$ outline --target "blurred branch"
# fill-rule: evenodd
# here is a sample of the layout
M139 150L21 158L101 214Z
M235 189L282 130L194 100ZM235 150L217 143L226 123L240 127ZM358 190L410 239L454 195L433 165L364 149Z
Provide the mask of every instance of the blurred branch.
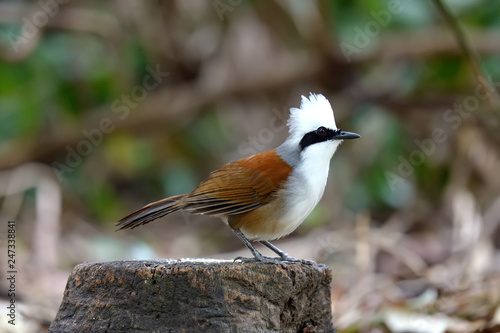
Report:
M82 130L99 128L99 122L104 118L111 118L117 130L129 130L136 133L147 131L157 127L171 131L177 129L208 106L231 96L244 96L281 89L316 76L332 73L343 73L342 86L333 88L333 92L344 90L346 86L351 85L356 76L352 74L357 65L382 59L418 58L440 54L458 54L460 49L443 29L412 33L398 33L381 37L378 46L369 51L364 51L347 65L345 57L324 45L315 53L285 56L272 62L262 74L250 79L244 79L235 73L231 76L222 80L201 76L192 82L183 85L177 84L151 95L135 109L123 120L119 120L109 105L84 112L89 115L73 126L61 125L58 133L52 137L34 142L19 140L5 144L8 158L0 159L0 169L10 168L31 161L50 163L60 158L67 146L74 147L83 139ZM354 101L360 102L370 100L379 103L396 112L403 112L427 110L431 112L451 106L458 96L448 95L421 97L417 98L394 96L389 93L374 95L357 90ZM492 31L479 34L474 39L474 46L483 53L500 53L500 44L493 42L500 38L498 33ZM4 15L0 13L0 22Z
M363 50L358 54L352 56L352 64L363 63L370 61L401 59L408 59L444 55L455 55L460 53L461 49L456 43L450 35L448 30L440 28L434 28L418 31L389 33L384 36L379 38L378 43L368 50ZM500 33L496 30L486 30L481 32L470 31L472 47L482 54L496 54L500 53L500 43L497 42L500 38ZM340 51L330 49L326 51L332 57L341 61L345 61L345 57Z
M51 168L42 164L31 163L25 164L14 169L0 172L0 198L4 198L0 206L0 215L3 220L9 220L20 219L19 215L24 197L24 193L30 189L36 189L36 217L31 227L33 231L31 250L31 264L26 267L36 269L38 273L48 273L58 267L59 253L58 249L59 245L60 223L62 208L62 195L60 187Z
M483 87L485 90L491 92L488 95L488 100L492 108L497 108L499 105L499 96L495 88L491 84L481 67L480 63L480 59L476 51L471 46L461 27L458 22L449 10L443 3L441 0L434 0L435 3L438 9L453 33L462 51L474 74L479 85Z
M273 67L274 71L270 72L257 79L245 81L236 76L217 84L209 80L200 79L197 83L181 85L167 88L156 94L152 94L143 102L130 112L128 116L121 121L109 105L93 110L88 110L85 114L91 114L73 127L67 126L60 126L60 132L54 137L29 143L19 141L11 143L7 154L2 155L7 157L0 160L0 169L10 168L31 161L38 161L48 163L55 161L68 146L74 148L80 140L85 139L81 131L85 129L98 129L102 119L107 118L111 119L115 127L114 131L121 130L128 130L134 132L143 132L155 127L161 127L163 131L173 131L200 112L208 108L205 107L230 96L253 95L263 91L268 91L289 85L317 74L323 67L320 60L309 57L297 57L292 60L283 60L277 59L277 64ZM291 62L297 65L290 66Z
M37 48L41 40L44 30L50 29L54 29L74 31L82 33L93 33L104 39L110 41L119 40L121 33L120 25L117 19L112 15L100 11L77 8L69 8L60 6L57 10L54 10L54 16L49 16L39 5L28 5L13 3L0 3L0 24L20 25L17 33L11 32L5 33L5 37L0 40L0 59L7 62L15 62L24 60ZM43 25L31 22L34 16L39 12L43 13L47 18L47 23Z

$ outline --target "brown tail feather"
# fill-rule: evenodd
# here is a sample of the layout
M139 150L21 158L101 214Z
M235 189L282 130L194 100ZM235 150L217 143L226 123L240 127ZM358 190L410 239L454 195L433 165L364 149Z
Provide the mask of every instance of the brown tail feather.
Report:
M127 216L122 219L116 223L116 227L118 227L118 230L127 229L132 229L139 226L150 222L158 218L176 211L183 207L179 204L181 200L185 195L178 195L171 197L167 198L151 203Z

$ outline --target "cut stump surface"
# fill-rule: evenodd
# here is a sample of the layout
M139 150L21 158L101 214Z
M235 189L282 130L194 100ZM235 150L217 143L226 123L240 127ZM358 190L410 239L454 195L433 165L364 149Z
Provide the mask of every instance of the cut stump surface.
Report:
M127 261L80 264L74 268L68 280L63 300L56 318L48 332L245 332L335 332L331 320L330 284L332 277L331 271L327 266L285 262L277 264L254 262L238 262L200 259L192 260Z

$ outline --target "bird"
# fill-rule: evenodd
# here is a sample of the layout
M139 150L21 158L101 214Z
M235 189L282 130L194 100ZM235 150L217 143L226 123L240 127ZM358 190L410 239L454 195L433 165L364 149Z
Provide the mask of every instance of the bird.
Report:
M221 218L252 253L253 258L235 258L267 262L300 260L292 257L275 246L270 241L279 239L291 233L305 220L322 198L327 182L331 158L343 140L361 138L358 134L337 129L332 107L327 98L321 94L310 93L309 97L301 96L300 108L291 108L287 123L289 134L286 140L277 148L231 162L214 171L190 193L172 196L149 204L125 217L116 223L118 230L131 229L148 223L161 217L181 210L193 214L209 215ZM260 242L278 255L278 257L263 256L251 243Z

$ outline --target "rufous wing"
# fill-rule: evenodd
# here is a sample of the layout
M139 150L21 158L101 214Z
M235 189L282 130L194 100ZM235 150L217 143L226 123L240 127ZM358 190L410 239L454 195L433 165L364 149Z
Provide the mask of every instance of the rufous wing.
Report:
M290 166L273 150L271 150L230 163L215 171L192 192L184 197L182 201L182 208L196 214L221 215L232 215L245 213L266 204L272 199L275 192L282 187L292 170Z

